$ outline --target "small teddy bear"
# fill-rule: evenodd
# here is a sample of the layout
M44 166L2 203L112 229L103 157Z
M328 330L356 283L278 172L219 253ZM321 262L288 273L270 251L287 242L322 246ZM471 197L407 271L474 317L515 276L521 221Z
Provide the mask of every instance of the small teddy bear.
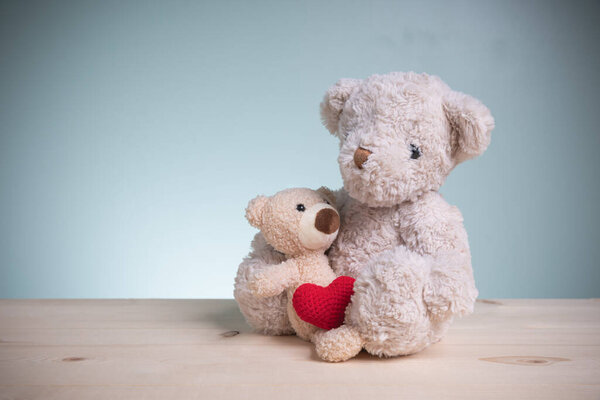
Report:
M271 197L259 196L249 202L246 212L246 217L250 224L259 229L266 240L275 250L285 255L286 260L278 264L268 266L257 271L251 275L248 283L250 291L257 297L261 298L277 296L285 291L287 295L287 312L292 327L299 338L309 341L315 341L317 332L321 331L319 327L300 318L294 307L302 304L294 294L301 285L306 294L305 298L310 298L315 290L324 289L319 286L328 286L336 279L336 275L331 268L327 257L324 253L336 238L340 223L338 211L332 206L334 196L327 188L321 188L316 191L304 188L294 188L281 191ZM349 301L354 278L343 277L353 282L340 281L338 287L344 286L346 295L342 301L344 309ZM339 314L339 326L343 321L343 308Z

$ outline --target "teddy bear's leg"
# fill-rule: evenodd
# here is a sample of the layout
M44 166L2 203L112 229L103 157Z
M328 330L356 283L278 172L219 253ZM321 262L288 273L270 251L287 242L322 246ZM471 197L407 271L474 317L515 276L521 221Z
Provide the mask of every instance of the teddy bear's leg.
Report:
M355 328L343 324L341 327L327 331L319 331L314 334L312 341L314 342L317 355L323 360L331 362L338 362L345 361L357 355L363 347L364 341L361 335Z
M235 282L234 296L243 315L250 326L256 331L269 335L289 335L294 333L288 317L287 307L287 296L285 292L273 297L257 298L248 287L249 278L256 272L263 268L285 261L285 257L271 248L266 242L262 235L258 232L251 244L252 250L239 266Z
M355 326L365 340L364 348L371 354L385 357L412 354L420 351L432 343L432 326L423 297L423 288L429 276L431 258L409 251L403 245L384 253L365 267L356 280L352 300L346 311L346 325Z

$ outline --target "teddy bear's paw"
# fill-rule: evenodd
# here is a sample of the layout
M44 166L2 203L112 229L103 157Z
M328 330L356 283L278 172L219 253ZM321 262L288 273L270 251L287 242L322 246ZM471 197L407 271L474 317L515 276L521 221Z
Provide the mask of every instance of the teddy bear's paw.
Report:
M253 295L260 298L276 296L282 292L283 288L272 280L260 273L256 273L248 282L248 286Z
M357 355L363 347L364 341L357 330L347 325L342 325L341 327L327 331L323 331L317 332L313 338L317 355L322 359L329 362L338 362L345 361Z

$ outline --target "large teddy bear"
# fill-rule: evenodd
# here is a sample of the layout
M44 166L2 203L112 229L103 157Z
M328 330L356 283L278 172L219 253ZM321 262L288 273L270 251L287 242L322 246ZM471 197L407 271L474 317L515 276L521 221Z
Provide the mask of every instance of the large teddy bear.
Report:
M339 165L345 187L336 193L341 222L340 233L328 253L331 266L338 275L348 275L356 278L352 299L346 310L345 325L327 332L316 349L319 356L327 361L342 361L355 355L363 348L377 356L395 356L416 353L442 338L454 317L471 313L478 293L474 283L469 246L460 211L446 202L437 191L455 166L484 152L489 143L494 121L488 109L475 98L452 90L437 77L423 74L397 72L384 75L374 75L364 80L342 79L328 90L321 105L321 114L325 127L340 140ZM252 251L240 266L236 279L234 295L247 321L253 328L266 334L279 335L293 333L285 308L285 295L257 300L249 291L247 278L258 270L280 262L284 259L258 234L252 243Z

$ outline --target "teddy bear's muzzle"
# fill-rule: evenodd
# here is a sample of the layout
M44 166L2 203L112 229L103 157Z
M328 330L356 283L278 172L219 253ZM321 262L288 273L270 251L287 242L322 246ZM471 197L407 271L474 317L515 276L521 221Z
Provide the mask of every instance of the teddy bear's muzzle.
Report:
M340 224L340 218L338 213L331 205L323 203L318 203L306 209L301 218L299 228L299 238L302 245L308 249L315 250L328 248L335 239L337 235Z
M335 232L339 229L340 223L340 218L338 213L334 210L330 208L324 208L319 211L316 215L315 222L315 228L319 231L326 234L331 234Z

